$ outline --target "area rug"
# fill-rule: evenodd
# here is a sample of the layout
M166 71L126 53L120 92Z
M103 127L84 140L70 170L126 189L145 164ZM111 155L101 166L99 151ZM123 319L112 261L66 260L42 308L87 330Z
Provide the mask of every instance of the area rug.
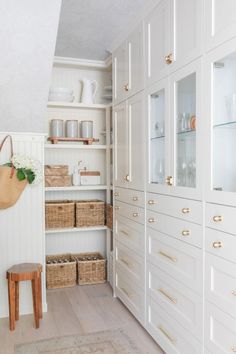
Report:
M85 335L77 335L61 337L43 340L30 343L21 344L15 345L15 354L142 354L135 345L127 335L121 330L116 330L114 331L108 331L93 333Z

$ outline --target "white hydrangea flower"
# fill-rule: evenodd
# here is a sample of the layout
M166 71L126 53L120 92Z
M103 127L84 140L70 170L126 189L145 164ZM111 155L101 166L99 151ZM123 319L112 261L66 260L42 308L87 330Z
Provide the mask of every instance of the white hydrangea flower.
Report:
M42 165L40 161L29 157L16 154L14 154L11 160L11 162L13 165L15 169L21 169L19 168L30 170L34 173L35 177L35 178L32 184L35 185L37 185L42 181L43 177L43 172Z

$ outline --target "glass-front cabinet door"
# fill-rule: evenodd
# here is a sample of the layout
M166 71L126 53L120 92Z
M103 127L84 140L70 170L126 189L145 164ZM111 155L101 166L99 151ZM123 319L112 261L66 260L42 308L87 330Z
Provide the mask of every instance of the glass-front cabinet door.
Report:
M148 110L147 114L148 118L147 145L147 162L148 164L147 169L148 173L147 180L147 191L169 193L170 186L166 183L166 179L168 178L170 170L170 148L169 143L170 139L169 128L169 91L168 79L159 82L147 89L146 96L147 103L146 106Z
M172 134L171 138L172 144L172 156L173 160L171 164L172 166L171 180L167 181L172 187L172 194L193 198L191 197L200 197L201 186L200 185L200 152L198 148L199 146L199 132L201 128L200 110L201 102L201 66L201 60L196 61L173 74L171 78L171 99L172 103L171 122L171 130Z
M223 201L222 203L235 205L236 201L236 49L236 40L234 39L217 48L207 56L206 70L207 74L206 78L207 82L206 106L208 119L208 124L207 131L209 131L208 157L209 163L207 176L209 176L208 181L207 200L215 202Z

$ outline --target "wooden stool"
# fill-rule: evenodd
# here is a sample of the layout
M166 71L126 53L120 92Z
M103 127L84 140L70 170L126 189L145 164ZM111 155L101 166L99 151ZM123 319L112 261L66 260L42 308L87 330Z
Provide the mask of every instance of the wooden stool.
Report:
M32 286L33 305L34 311L35 324L36 328L39 328L39 319L42 318L42 296L41 279L42 265L35 263L25 263L21 264L15 265L8 269L6 273L6 277L8 281L8 286L9 308L9 313L10 329L11 331L15 329L15 321L19 320L19 282L24 281L31 280Z

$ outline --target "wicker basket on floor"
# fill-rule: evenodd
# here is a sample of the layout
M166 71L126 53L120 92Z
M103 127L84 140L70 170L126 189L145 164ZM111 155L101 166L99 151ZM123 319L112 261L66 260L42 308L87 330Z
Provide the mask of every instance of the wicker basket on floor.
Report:
M101 226L105 224L105 204L103 201L99 200L82 200L76 202L76 227L84 227L97 226Z
M59 255L46 256L46 285L48 289L71 287L76 285L76 261L72 258L70 254L62 254ZM52 263L57 262L59 263Z
M45 223L46 229L61 228L73 228L75 224L75 203L71 201L46 201L45 206Z
M113 227L113 206L109 204L106 204L106 223L107 227L111 229L112 231Z
M72 259L76 260L77 264L77 281L79 285L83 285L105 283L106 281L106 259L100 254L96 252L92 252L94 253L88 253L72 254Z

